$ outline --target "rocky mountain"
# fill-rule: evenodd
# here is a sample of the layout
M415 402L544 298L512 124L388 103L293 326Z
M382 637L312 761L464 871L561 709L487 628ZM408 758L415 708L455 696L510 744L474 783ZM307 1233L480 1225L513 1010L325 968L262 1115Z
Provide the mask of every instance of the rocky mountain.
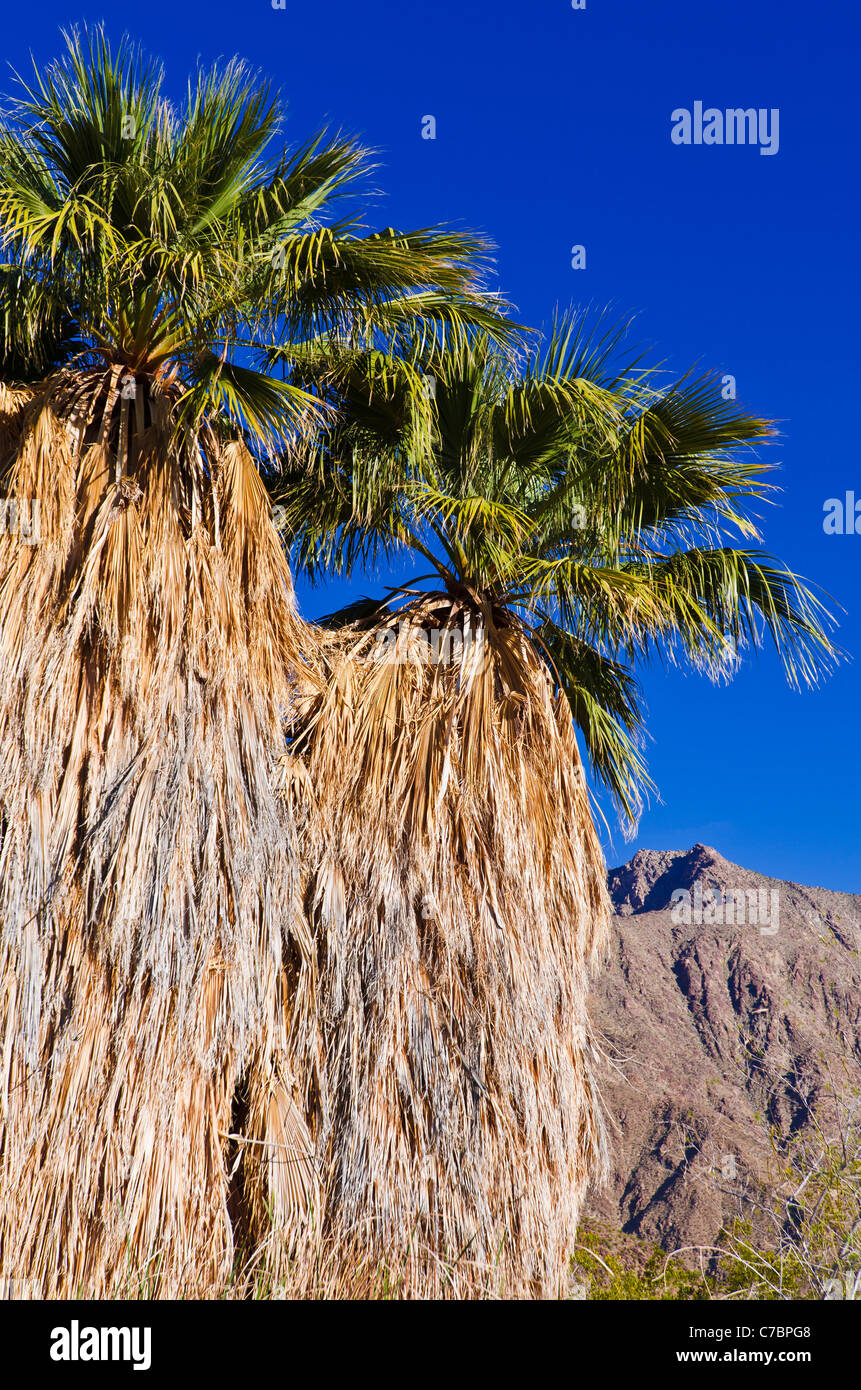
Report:
M840 1096L861 1088L861 897L772 879L728 862L715 850L699 844L686 852L641 852L608 875L615 911L611 960L593 989L591 1013L603 1054L601 1069L613 1147L612 1176L606 1188L592 1192L586 1216L669 1249L713 1244L723 1223L737 1212L740 1194L765 1190L777 1180L774 1142L803 1131Z

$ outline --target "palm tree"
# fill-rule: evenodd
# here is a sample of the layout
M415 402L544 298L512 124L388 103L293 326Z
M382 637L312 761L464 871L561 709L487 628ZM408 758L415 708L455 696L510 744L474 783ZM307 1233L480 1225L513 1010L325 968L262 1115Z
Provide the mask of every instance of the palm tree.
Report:
M278 477L276 489L296 568L317 579L407 553L426 571L405 588L351 604L325 620L330 628L375 626L378 642L409 614L411 597L424 615L430 605L469 613L482 624L517 625L566 697L597 781L609 790L627 821L633 823L652 784L642 759L643 706L634 666L652 661L686 662L717 680L731 677L744 655L771 637L792 685L813 684L838 654L827 634L828 614L809 586L766 553L739 543L762 540L749 504L770 501L769 466L741 449L772 437L772 426L724 398L714 377L690 374L663 387L636 356L619 356L627 326L590 326L586 316L571 315L556 322L546 342L520 361L483 335L411 336L381 393L378 369L345 372L344 406L328 429ZM432 384L430 424L413 413L412 373Z
M321 687L313 633L299 618L263 478L311 427L323 428L333 407L325 391L305 390L288 361L376 351L411 324L494 324L499 315L477 287L482 245L441 230L369 232L352 212L332 217L333 201L354 191L367 159L354 140L321 134L293 153L280 148L278 99L237 62L197 76L180 111L164 97L161 72L124 41L114 53L99 31L68 36L66 56L21 85L0 124L0 468L7 497L40 502L40 544L29 545L8 529L0 539L0 1017L4 1040L0 1078L0 1249L4 1275L26 1270L46 1296L201 1293L223 1288L235 1262L235 1225L256 1241L262 1213L281 1249L313 1205L315 1178L306 1113L316 1084L315 946L304 911L298 832L309 803L306 771L285 745L285 720Z
M319 1117L328 1227L374 1269L392 1269L410 1290L558 1292L587 1180L601 1174L604 1142L585 1003L589 977L605 940L607 917L602 861L577 748L578 730L592 771L632 819L646 776L639 745L644 716L634 663L652 658L690 661L720 678L767 632L781 651L790 680L812 680L833 655L820 603L803 582L759 551L728 543L731 531L748 543L758 535L748 505L767 495L762 464L738 449L768 437L769 425L723 400L714 382L688 377L660 388L638 358L618 364L622 329L596 334L574 319L557 322L546 346L519 360L478 333L414 334L396 365L357 356L336 364L337 389L345 407L279 479L283 526L296 565L315 577L407 554L417 572L402 588L352 604L331 617L330 676L299 741L322 805L309 842L317 936L324 944L320 980L328 1082ZM430 431L413 417L411 373L429 382ZM398 1246L404 1229L413 1234L408 1256Z

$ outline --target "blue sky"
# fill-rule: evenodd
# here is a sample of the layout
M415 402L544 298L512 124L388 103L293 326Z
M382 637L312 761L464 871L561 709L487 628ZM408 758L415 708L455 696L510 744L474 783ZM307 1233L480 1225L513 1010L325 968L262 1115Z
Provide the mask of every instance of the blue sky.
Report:
M111 36L129 31L167 65L168 87L179 95L195 62L240 53L280 85L290 105L286 138L297 143L326 122L359 134L379 151L382 200L372 216L377 225L421 226L445 221L487 233L496 244L499 280L524 323L546 323L557 304L612 305L620 315L637 314L635 337L677 370L695 363L735 375L743 404L781 423L781 438L765 455L779 464L784 496L765 516L766 547L825 589L843 609L839 639L851 655L861 649L857 600L861 535L825 536L822 504L853 489L861 501L861 461L850 414L857 398L859 282L858 78L861 19L850 3L740 0L705 7L686 0L589 0L581 12L565 0L464 0L297 3L275 11L270 0L234 4L155 0L134 10L45 0L38 7L10 6L4 16L4 57L20 71L60 53L59 27L106 18ZM644 672L650 731L649 762L663 801L647 810L632 845L618 831L605 849L612 865L641 847L669 849L704 841L738 863L796 881L861 892L859 828L861 670L851 659L818 692L790 692L773 657L764 653L725 688L679 672ZM779 109L780 152L766 157L755 147L674 145L670 113L700 100L708 106ZM341 595L299 592L309 616L334 608ZM421 139L421 121L429 113L437 119L437 140ZM574 244L586 246L586 270L570 268Z

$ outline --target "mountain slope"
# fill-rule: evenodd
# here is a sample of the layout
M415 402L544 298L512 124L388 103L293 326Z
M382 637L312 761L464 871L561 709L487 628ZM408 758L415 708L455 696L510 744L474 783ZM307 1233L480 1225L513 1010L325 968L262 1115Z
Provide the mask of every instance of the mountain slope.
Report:
M590 1012L605 1055L602 1066L603 1091L610 1118L614 1160L610 1185L591 1194L587 1215L672 1249L714 1243L722 1224L738 1211L740 1195L770 1189L777 1181L775 1154L781 1140L810 1126L812 1116L826 1115L834 1094L846 1096L861 1083L861 897L775 880L732 864L713 849L699 844L686 852L639 851L630 862L608 874L615 911L610 962L594 986Z

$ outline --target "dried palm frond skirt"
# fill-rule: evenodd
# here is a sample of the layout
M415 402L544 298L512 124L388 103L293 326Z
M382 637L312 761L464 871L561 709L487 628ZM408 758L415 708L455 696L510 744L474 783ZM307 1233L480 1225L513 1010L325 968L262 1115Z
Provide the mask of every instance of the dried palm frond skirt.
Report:
M555 699L547 672L519 627L483 621L481 642L461 642L466 619L457 606L413 605L413 623L442 622L454 644L450 660L387 661L375 636L324 637L297 619L289 573L254 462L240 444L178 433L169 386L123 403L117 373L93 368L16 392L0 387L0 480L21 511L38 498L39 517L0 535L0 1276L49 1297L189 1297L279 1290L302 1296L552 1296L560 1291L585 1187L604 1159L599 1101L593 1084L585 993L608 923L603 868L567 708ZM291 723L303 732L286 753L284 730Z
M567 704L554 694L548 671L519 625L473 614L439 594L418 601L367 636L342 636L332 651L328 687L309 724L305 753L318 804L306 852L313 869L308 898L317 944L321 1071L313 1120L321 1184L323 1252L307 1278L297 1269L292 1291L388 1296L560 1296L586 1185L603 1171L605 1152L601 1107L595 1085L586 1004L589 975L605 944L608 916L604 869Z
M307 645L266 495L253 461L241 445L212 438L182 444L169 391L123 402L116 372L63 373L26 392L0 389L0 459L5 493L23 509L38 498L37 538L8 527L0 539L0 1275L49 1297L202 1296L230 1289L249 1252L237 1250L236 1230L264 1208L280 1251L315 1205L311 1144L291 1051L313 1029L300 1010L312 997L313 946L302 910L296 831L283 781L297 771L284 756L284 722Z

